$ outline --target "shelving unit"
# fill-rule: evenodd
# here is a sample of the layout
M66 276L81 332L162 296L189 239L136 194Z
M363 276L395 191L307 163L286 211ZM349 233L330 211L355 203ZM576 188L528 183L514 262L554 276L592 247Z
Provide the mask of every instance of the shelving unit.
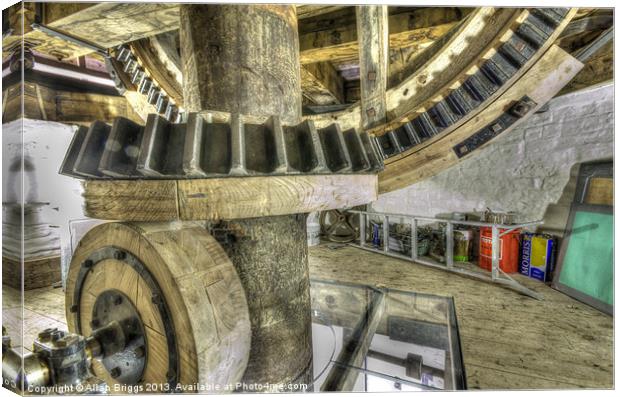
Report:
M543 224L541 220L508 225L474 221L464 221L413 215L389 213L384 213L354 210L349 211L359 214L359 223L360 239L355 243L349 244L362 249L413 262L465 276L499 284L536 299L543 300L541 295L523 286L500 268L500 237L515 229ZM490 275L455 266L453 258L454 246L454 225L462 225L476 227L488 227L492 229L492 269ZM368 245L365 236L370 217L377 217L383 220L383 241L389 242L389 217L398 218L411 224L411 255L407 256L390 250L389 244L384 243L381 250ZM419 257L417 244L419 221L434 222L446 225L445 258L445 264L426 257Z

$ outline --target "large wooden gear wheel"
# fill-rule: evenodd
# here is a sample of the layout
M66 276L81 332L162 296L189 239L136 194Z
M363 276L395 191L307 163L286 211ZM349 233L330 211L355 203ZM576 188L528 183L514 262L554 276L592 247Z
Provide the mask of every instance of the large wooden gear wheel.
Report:
M83 237L74 253L68 274L66 296L66 313L69 331L89 336L92 332L93 311L97 298L107 291L120 292L128 298L138 313L145 331L145 366L139 383L160 384L162 388L172 390L177 384L204 387L217 385L224 387L232 386L241 379L248 361L251 335L248 309L244 291L234 267L219 244L204 228L195 223L105 223L94 228ZM100 361L93 360L93 372L111 385L118 383L118 375L113 378Z
M576 8L505 8L481 7L466 12L462 20L435 38L434 43L418 53L399 72L389 76L385 93L385 118L371 127L364 128L380 148L386 169L378 175L380 194L396 190L434 175L456 163L500 134L513 129L561 90L581 69L584 65L558 46L558 37L579 12ZM177 105L183 108L181 69L176 51L178 38L174 30L164 34L126 43L122 58L142 66L135 69L134 76L150 76L151 81ZM360 127L372 100L365 104L363 99L343 109L305 115L304 119L312 121L318 129L336 122L342 130ZM146 95L134 95L141 87L125 90L125 95L136 111L144 117L150 112L164 113L166 109L147 104ZM511 106L524 106L524 111L511 114ZM414 38L406 44L416 43ZM302 62L302 72L307 65Z

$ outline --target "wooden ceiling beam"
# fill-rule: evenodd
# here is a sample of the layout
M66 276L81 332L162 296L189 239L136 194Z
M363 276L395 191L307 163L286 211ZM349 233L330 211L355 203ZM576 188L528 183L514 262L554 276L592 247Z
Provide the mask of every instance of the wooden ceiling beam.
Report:
M347 7L346 5L339 5L335 6L331 5L297 5L296 7L298 19L306 19L329 13L340 10Z
M370 128L385 122L387 109L386 100L389 49L388 16L387 6L377 5L356 7L357 27L357 32L359 40L359 46L361 101L361 117L363 129Z
M391 48L397 48L415 45L422 49L427 47L438 38L445 34L469 13L472 9L452 8L423 8L395 14L389 16L389 44ZM343 22L336 20L332 21L328 20L323 24L334 28L300 34L300 62L304 64L325 61L342 61L356 59L358 55L358 36L355 24L346 23L348 17L340 13L338 17ZM300 27L300 31L304 32L304 28Z
M2 122L6 123L22 117L34 119L61 122L69 124L79 124L89 126L95 119L109 122L118 117L125 117L137 122L143 121L124 97L94 93L80 92L74 92L61 89L57 89L32 82L26 81L23 84L19 83L4 87L3 96ZM21 109L23 99L23 115Z
M178 4L168 3L98 3L85 8L53 8L44 13L47 26L59 31L65 32L98 45L104 48L108 48L179 28L179 13ZM26 32L23 38L37 51L55 56L60 59L73 58L92 53L91 49L79 46L48 35L39 31L32 30ZM18 31L3 40L3 50L6 51L14 42L22 41Z
M46 5L43 14L43 23L54 29L65 32L107 48L179 28L179 14L178 3L96 3L92 5L71 6L56 3ZM300 20L300 44L302 64L335 60L357 59L358 48L356 28L351 16L344 6L325 6L311 12L300 7L299 13L305 17ZM405 12L401 12L400 8L393 8L389 19L391 47L401 47L415 44L421 48L428 46L457 23L470 10L459 8L427 8L415 9L407 8ZM60 59L76 57L90 53L90 49L81 47L47 35L38 31L26 32L24 39L28 42L34 43L34 50L53 55ZM4 50L14 41L21 40L21 36L14 34L3 41ZM327 12L335 16L330 18Z
M558 96L562 95L582 89L609 81L613 81L614 75L614 55L613 51L614 45L613 40L611 40L589 59L586 62L583 69L558 93Z
M343 79L335 68L328 62L321 62L301 66L301 84L304 100L316 105L327 105L340 104L344 103L344 83Z

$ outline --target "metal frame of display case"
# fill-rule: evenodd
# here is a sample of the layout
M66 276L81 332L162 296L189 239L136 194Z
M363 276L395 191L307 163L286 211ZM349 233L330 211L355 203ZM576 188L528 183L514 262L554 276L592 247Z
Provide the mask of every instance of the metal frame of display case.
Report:
M350 328L350 334L345 344L338 351L334 350L329 360L330 368L325 379L315 391L327 392L340 391L353 391L353 387L360 375L376 377L425 390L435 391L466 390L467 385L454 299L450 297L436 296L430 294L335 281L334 280L310 279L313 288L319 285L370 291L365 308L359 312L358 322ZM391 339L404 342L408 338L416 338L416 342L407 342L444 350L449 354L450 376L446 381L449 387L443 390L423 383L387 373L375 371L366 367L365 360L370 354L372 341L378 331L378 326L383 321L387 321L388 334L391 320L402 320L393 326L401 331L397 334L389 334ZM412 329L401 321L417 321L413 318L401 317L397 314L389 315L391 305L403 297L408 297L431 301L441 300L445 302L445 324L431 323L436 326L444 326L446 330L442 340L442 332L430 332L434 334L429 339L428 330L420 332L419 323ZM331 315L318 308L313 308L314 315L329 323Z
M501 269L499 265L500 261L500 237L516 229L543 224L543 220L508 225L474 221L464 221L412 215L354 210L348 212L359 214L359 243L348 243L350 245L372 252L413 262L465 276L502 285L532 298L543 300L542 295L522 285ZM454 230L454 225L461 225L477 227L489 227L492 231L491 256L492 266L489 277L485 274L454 266L453 254L454 248L453 238ZM433 260L418 257L418 243L417 238L419 221L442 223L446 224L446 261L445 265ZM389 220L390 216L409 220L411 227L411 256L404 255L389 250ZM377 249L366 244L366 230L367 221L369 216L383 218L383 249ZM502 233L499 229L505 229Z

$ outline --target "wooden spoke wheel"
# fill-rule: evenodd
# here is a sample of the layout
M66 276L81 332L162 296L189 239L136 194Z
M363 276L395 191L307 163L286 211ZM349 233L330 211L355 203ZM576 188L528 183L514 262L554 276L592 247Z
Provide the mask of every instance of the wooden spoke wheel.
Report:
M144 358L144 369L129 382L124 376L123 370L130 371L129 361L117 359L114 367L105 361L93 360L94 374L110 383L154 383L171 390L177 385L233 385L241 379L248 361L251 335L248 309L244 291L239 278L232 264L221 247L205 229L196 223L107 223L95 227L82 238L74 254L69 270L66 294L66 312L69 330L87 336L103 325L97 319L114 320L114 315L115 303L126 305L125 312L135 310L145 338L138 356ZM127 357L134 357L135 351L122 353ZM111 295L118 300L107 304ZM102 316L102 309L111 311Z

